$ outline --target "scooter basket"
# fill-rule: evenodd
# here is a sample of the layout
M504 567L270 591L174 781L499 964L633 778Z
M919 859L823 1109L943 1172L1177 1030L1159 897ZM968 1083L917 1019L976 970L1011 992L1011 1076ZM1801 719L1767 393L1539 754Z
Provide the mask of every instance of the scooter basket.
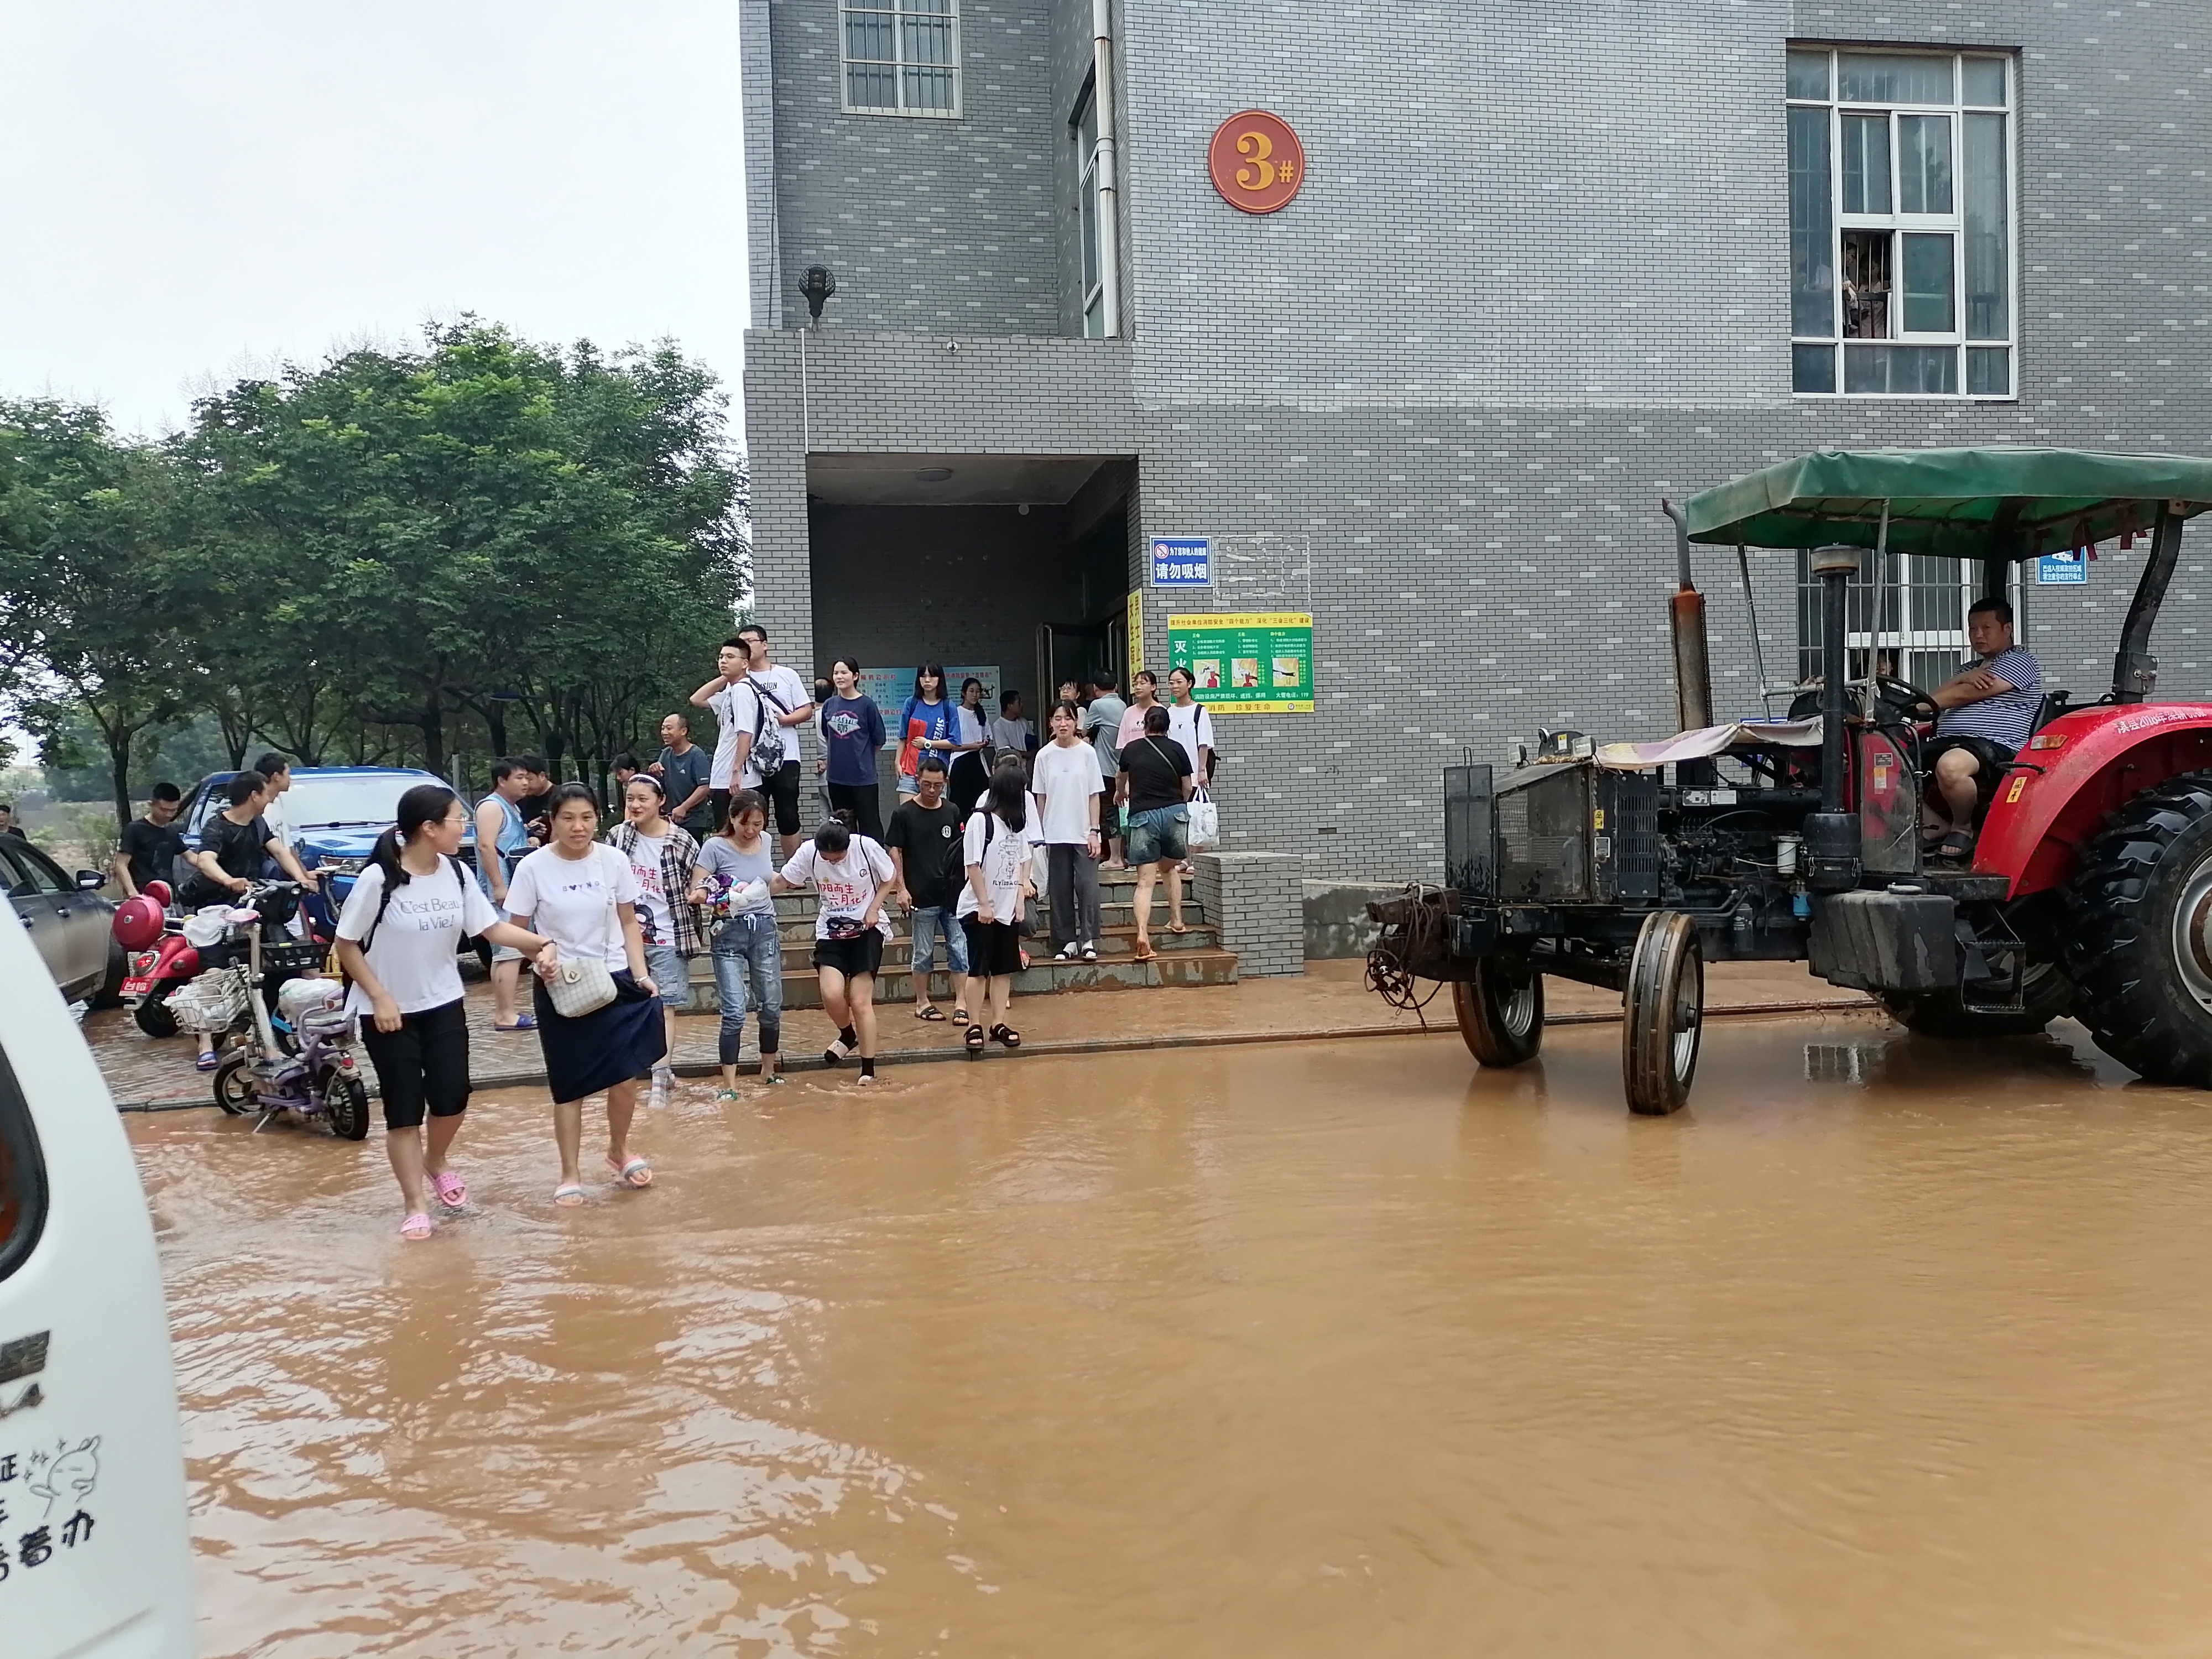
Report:
M315 974L322 969L327 957L326 948L319 943L287 939L281 942L264 941L262 949L262 963L264 974Z
M227 969L210 971L185 985L168 997L167 1005L181 1029L197 1033L221 1033L228 1030L248 1012L247 991L241 972Z

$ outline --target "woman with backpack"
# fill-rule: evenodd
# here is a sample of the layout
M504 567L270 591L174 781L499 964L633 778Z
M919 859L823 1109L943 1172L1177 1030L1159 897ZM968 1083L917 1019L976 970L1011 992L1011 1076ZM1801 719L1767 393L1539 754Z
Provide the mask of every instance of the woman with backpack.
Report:
M457 1211L467 1203L467 1185L447 1162L470 1094L469 1036L456 956L464 935L474 935L548 963L554 943L503 920L458 856L471 819L454 792L438 783L409 788L398 803L395 824L381 835L345 902L337 927L337 957L350 983L345 1008L360 1018L363 1046L376 1073L387 1130L387 1153L404 1202L402 1237L426 1240L433 1231L426 1182L444 1211Z
M960 749L958 711L946 696L943 666L936 663L926 663L917 670L912 694L901 708L896 731L892 734L898 742L896 793L901 802L919 793L920 764L923 755L939 755L949 772Z
M881 843L854 830L848 813L842 811L819 827L811 841L787 862L769 884L775 894L814 889L817 896L813 961L824 1009L838 1033L823 1054L824 1065L834 1067L856 1050L860 1059L859 1084L873 1085L878 1043L873 998L884 948L893 931L886 909L898 891L895 863Z
M967 880L957 905L967 939L969 966L963 1001L977 1016L963 1034L969 1058L979 1058L990 1040L1012 1051L1021 1048L1021 1036L1009 1025L1012 975L1023 967L1019 931L1024 900L1036 896L1032 874L1032 844L1040 836L1019 757L994 771L981 809L969 814L964 831L963 855Z

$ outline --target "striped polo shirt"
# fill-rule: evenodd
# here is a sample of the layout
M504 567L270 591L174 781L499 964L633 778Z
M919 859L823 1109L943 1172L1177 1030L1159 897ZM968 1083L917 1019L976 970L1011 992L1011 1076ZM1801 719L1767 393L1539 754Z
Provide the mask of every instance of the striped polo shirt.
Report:
M2016 752L2032 734L2042 697L2042 676L2035 658L2026 649L2014 646L1982 661L1979 665L2015 690L1942 712L1936 724L1937 737L1967 736L1983 738Z

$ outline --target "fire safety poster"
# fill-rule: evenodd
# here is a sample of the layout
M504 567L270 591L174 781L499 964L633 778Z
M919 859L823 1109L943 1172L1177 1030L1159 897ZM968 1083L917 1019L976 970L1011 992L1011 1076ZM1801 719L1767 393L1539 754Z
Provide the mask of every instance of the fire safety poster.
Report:
M1171 615L1169 618L1170 665L1187 668L1194 677L1194 696L1216 714L1252 713L1275 714L1315 712L1312 615L1297 612Z

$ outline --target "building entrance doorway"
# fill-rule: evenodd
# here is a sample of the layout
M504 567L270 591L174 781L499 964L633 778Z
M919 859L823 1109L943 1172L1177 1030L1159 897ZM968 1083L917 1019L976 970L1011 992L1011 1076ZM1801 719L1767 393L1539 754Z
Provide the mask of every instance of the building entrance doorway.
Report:
M920 664L934 663L984 681L986 722L999 716L1004 695L1015 692L1040 740L1060 680L1126 666L1124 635L1137 465L1134 457L838 453L809 458L810 560L816 672L826 672L832 658L850 655L874 674L872 690L893 725ZM896 741L884 750L884 776L889 788Z

